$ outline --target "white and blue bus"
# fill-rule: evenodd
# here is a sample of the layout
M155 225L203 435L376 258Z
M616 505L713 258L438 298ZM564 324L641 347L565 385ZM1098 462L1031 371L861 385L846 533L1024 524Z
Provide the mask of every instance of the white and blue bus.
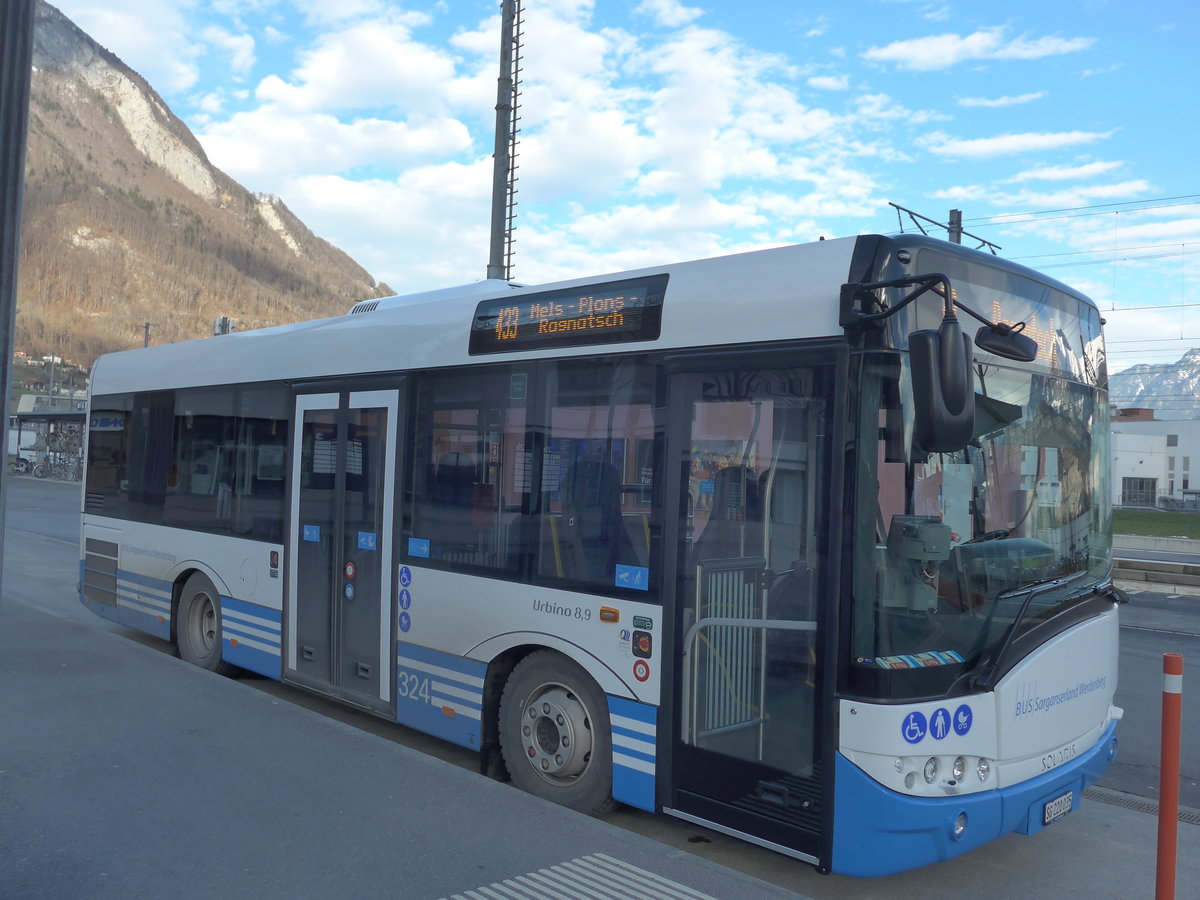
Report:
M248 670L317 692L479 752L481 770L582 812L601 813L618 803L671 814L845 875L884 875L952 857L1010 832L1034 833L1070 812L1116 754L1117 591L1112 584L1107 381L1100 315L1087 297L1019 265L926 237L870 234L533 287L499 281L363 302L341 317L102 356L93 369L81 542L82 601L97 614L172 642L183 659L214 671Z

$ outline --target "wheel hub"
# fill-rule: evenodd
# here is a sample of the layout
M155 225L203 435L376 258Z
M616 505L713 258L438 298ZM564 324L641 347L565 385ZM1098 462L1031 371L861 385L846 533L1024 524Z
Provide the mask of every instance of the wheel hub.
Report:
M559 781L574 779L586 770L592 749L592 736L587 711L575 695L559 685L550 685L535 691L527 702L521 725L521 736L523 747L532 767L548 780Z

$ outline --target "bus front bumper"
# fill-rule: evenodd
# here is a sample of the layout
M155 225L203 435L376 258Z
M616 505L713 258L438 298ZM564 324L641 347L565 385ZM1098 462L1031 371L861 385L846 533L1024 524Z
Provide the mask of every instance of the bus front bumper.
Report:
M1032 834L1043 828L1048 803L1061 801L1051 812L1079 807L1084 790L1102 775L1116 754L1115 720L1092 748L1075 759L1027 782L1002 789L943 798L910 797L881 786L838 752L836 762L834 826L831 870L839 874L866 877L892 874L952 858L1011 832ZM956 836L956 822L965 814L965 828ZM1070 792L1070 801L1060 800Z

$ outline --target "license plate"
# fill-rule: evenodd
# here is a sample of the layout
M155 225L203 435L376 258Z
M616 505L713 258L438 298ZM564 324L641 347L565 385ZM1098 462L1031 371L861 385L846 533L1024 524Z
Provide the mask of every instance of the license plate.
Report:
M1068 792L1052 800L1045 803L1043 810L1043 824L1048 825L1071 811L1073 799L1073 791Z

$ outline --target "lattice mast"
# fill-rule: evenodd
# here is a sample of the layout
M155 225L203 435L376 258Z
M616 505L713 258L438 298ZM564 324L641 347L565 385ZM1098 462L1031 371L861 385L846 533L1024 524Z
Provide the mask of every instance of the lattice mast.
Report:
M514 251L513 227L516 216L517 147L519 142L520 77L522 69L522 0L503 0L501 7L501 39L496 111L489 261L487 267L487 278L508 280L511 276Z

